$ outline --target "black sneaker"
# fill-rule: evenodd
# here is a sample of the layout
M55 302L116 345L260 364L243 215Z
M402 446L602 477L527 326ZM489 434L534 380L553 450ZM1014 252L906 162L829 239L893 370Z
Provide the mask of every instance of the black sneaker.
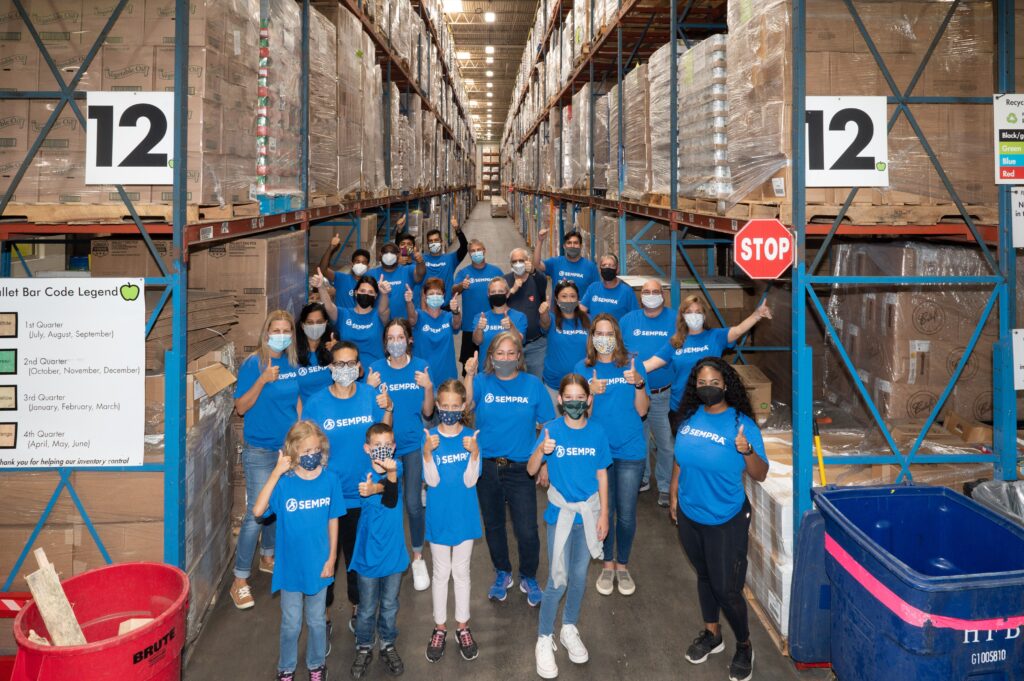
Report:
M322 665L322 666L309 670L309 681L328 681L328 675L326 665Z
M277 674L277 681L294 681L294 671L289 672L279 671Z
M715 654L723 652L725 648L721 634L716 635L705 629L698 636L688 648L685 656L688 661L693 664L700 664L706 661L711 654Z
M447 631L442 629L434 628L426 652L426 658L432 663L439 661L443 656L446 644L446 637Z
M404 673L404 665L394 645L389 644L381 649L380 653L389 674L396 676L400 675Z
M752 671L754 656L752 646L749 642L746 644L737 644L737 648L729 668L729 677L730 681L750 681L752 678Z
M469 628L457 629L456 636L461 656L467 661L475 659L479 655L478 647Z
M359 647L355 658L350 669L350 673L353 678L359 679L365 676L369 668L373 658L373 652L371 647Z
M326 622L326 648L325 657L330 655L332 648L332 641L333 627L332 622L329 618Z

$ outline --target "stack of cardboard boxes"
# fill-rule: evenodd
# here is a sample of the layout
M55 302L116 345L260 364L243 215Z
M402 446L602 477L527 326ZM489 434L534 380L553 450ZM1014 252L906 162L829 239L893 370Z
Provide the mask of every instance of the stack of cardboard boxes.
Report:
M338 30L333 21L319 11L312 9L309 16L310 25L309 114L309 186L311 194L323 196L323 204L335 204L340 189L339 178L339 128L342 122L339 116L340 84L341 72L338 67L341 46L338 40ZM352 74L345 74L345 78L351 78Z

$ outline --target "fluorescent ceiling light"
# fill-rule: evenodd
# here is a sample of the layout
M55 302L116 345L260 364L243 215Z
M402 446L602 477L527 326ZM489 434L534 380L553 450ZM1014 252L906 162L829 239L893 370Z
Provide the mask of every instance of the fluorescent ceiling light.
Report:
M475 107L478 106L478 100L470 100L470 105L471 107Z
M461 60L468 60L472 57L468 51L458 51L457 54L457 58Z
M496 14L493 12L484 12L484 19L486 23L494 23L496 19Z
M447 13L459 13L463 12L463 4L462 0L443 0L443 11Z
M487 82L486 85L487 89L492 89L493 87L493 83L491 82Z
M487 70L486 72L486 76L489 78L493 77L493 71L491 70Z
M493 97L493 93L491 92L487 92L486 95L488 98L492 98Z
M475 80L473 79L466 79L465 82L466 85L473 85L475 84Z
M494 58L489 56L487 56L485 62L486 60L486 64L493 64L494 62Z
M485 53L489 55L493 54L495 53L495 49L492 45L489 45L485 46Z

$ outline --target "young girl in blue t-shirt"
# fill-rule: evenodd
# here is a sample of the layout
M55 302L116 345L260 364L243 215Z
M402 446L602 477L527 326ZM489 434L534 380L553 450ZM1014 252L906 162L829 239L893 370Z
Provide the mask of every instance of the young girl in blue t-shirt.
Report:
M478 656L477 645L469 628L470 566L474 540L482 536L479 504L475 488L482 467L476 434L465 427L472 424L472 415L468 410L467 391L461 382L452 379L444 382L437 392L437 408L440 424L436 429L424 430L423 455L423 476L427 484L426 537L430 542L433 565L432 595L435 625L426 652L427 659L432 662L440 660L445 650L449 575L454 580L455 596L456 640L462 657L469 661Z
M275 515L277 519L277 558L272 580L272 592L280 591L281 612L280 647L277 677L279 681L292 681L297 663L297 649L304 616L307 627L306 661L311 681L327 681L325 664L327 637L324 614L327 586L333 581L338 533L338 517L345 515L344 497L337 477L324 473L329 447L328 440L314 423L300 420L288 432L276 465L253 504L253 512L256 517Z

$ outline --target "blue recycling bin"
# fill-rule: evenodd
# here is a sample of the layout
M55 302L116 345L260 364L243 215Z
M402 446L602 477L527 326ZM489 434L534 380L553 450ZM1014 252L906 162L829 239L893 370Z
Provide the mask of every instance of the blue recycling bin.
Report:
M1024 529L965 497L945 488L913 486L814 489L812 496L825 521L825 568L832 585L830 625L832 667L840 681L928 680L955 681L1020 681L1024 674Z

